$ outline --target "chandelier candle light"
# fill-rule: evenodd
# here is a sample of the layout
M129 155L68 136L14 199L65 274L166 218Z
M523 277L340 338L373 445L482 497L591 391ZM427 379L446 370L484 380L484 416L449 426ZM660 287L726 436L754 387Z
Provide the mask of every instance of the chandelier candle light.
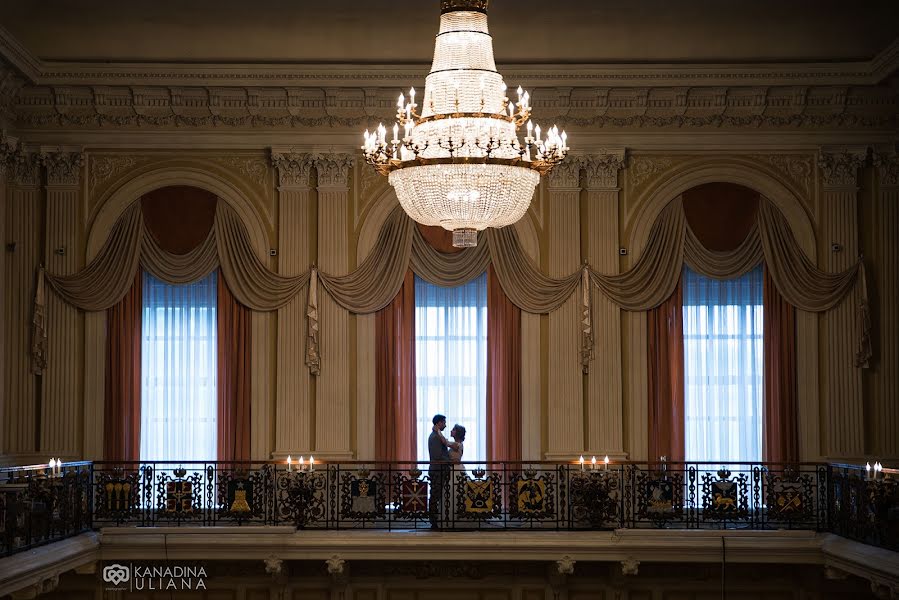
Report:
M472 247L477 245L477 232L488 227L501 227L513 224L525 214L540 178L565 158L568 151L567 134L554 126L542 134L540 126L532 124L530 94L518 86L515 101L509 99L503 78L496 70L491 37L487 26L487 0L442 0L439 32L436 37L433 62L420 106L416 102L415 88L410 89L408 95L400 94L397 103L397 120L390 133L382 123L374 132L365 131L362 149L366 161L384 175L395 189L400 203L412 219L425 225L442 227L453 232L453 246ZM519 140L518 130L523 124L526 128L523 143Z

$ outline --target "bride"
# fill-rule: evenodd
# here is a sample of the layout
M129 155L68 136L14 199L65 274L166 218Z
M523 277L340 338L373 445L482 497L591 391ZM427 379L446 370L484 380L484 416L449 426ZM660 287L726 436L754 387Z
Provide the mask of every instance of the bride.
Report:
M461 469L461 463L464 450L463 443L465 439L466 432L466 428L460 424L455 424L450 432L450 435L453 439L454 443L449 446L449 453L450 461L454 464L454 468Z

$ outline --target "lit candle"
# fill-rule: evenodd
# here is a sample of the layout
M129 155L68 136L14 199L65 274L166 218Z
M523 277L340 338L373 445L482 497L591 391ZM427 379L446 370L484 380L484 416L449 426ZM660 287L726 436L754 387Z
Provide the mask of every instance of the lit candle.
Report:
M415 98L415 91L413 86L412 88L410 88L410 103L414 108Z
M292 469L292 459L290 455L288 455L287 460L287 470L289 473Z
M585 460L583 455L581 455L579 459L580 467L581 471L583 471L584 470Z
M877 461L874 466L875 475L875 479L882 477L882 472L883 468L881 462Z
M300 471L304 471L305 469L304 459L301 455L298 462L298 470Z
M866 462L865 468L866 472L866 479L871 479L871 466L869 462Z
M561 150L565 150L567 146L567 135L565 131L563 130L561 134Z
M514 113L514 109L515 105L514 102L509 101L508 108L509 116L512 117Z
M393 142L396 143L398 142L398 138L399 128L398 123L395 123L393 129Z
M526 126L527 134L526 143L528 143L531 138L533 131L533 127L532 122L528 119Z
M606 471L608 471L609 463L609 458L607 454L604 458L604 467Z
M403 108L404 100L404 96L401 92L399 95L397 104L398 110L402 110Z
M591 469L594 470L595 470L596 465L597 461L595 456L593 456L591 460Z
M314 457L312 456L310 456L309 466L309 470L311 473L314 469Z
M49 471L50 476L52 476L56 473L54 473L55 469L55 459L51 458L48 463Z
M539 125L535 125L535 134L536 142L540 143L541 133L541 129Z

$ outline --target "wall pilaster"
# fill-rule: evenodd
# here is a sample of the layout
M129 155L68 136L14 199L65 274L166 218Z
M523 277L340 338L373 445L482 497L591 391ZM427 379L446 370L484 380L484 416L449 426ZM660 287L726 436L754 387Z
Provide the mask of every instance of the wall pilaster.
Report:
M857 288L832 310L823 314L821 318L824 345L820 354L824 379L823 396L823 435L824 455L831 458L858 458L864 454L864 412L860 370L854 366L854 354L857 339L856 308L858 304ZM822 149L818 161L823 187L821 212L821 241L827 245L823 268L832 272L848 269L859 257L858 214L858 169L863 165L865 154L863 149L840 148L836 149Z
M875 164L878 180L877 192L874 198L874 211L871 231L874 267L871 287L875 292L877 309L873 316L873 326L878 330L874 364L867 374L870 384L870 413L867 417L870 438L865 450L872 455L885 458L899 458L899 401L899 294L899 237L899 153L875 153Z
M578 294L573 294L560 309L549 314L549 352L550 362L548 388L549 392L546 417L548 421L546 459L571 459L584 451L584 431L583 376L580 357L580 303ZM554 168L548 180L549 200L548 210L549 250L549 275L557 277L569 274L580 267L580 163L570 160Z
M8 177L11 170L10 166L17 144L17 139L6 136L4 132L0 132L0 234L3 255L0 261L0 290L7 290L11 284L7 279L7 259L5 245L8 238L6 226L7 220L7 197ZM0 291L0 433L4 437L0 442L0 462L7 451L7 432L3 424L7 423L9 412L7 404L10 398L7 394L6 381L7 348L6 309L7 303L5 291Z
M621 309L603 294L592 288L595 357L586 367L586 450L589 454L602 456L607 454L614 458L623 458L625 454L622 387L621 334ZM593 268L604 274L617 274L619 270L619 194L618 173L624 166L624 149L586 157L585 165L586 183L585 225L586 238L583 245L586 259Z
M48 289L46 297L48 332L48 366L43 375L41 390L40 451L43 455L75 459L81 456L81 435L80 418L83 408L82 383L83 316L77 309L65 303ZM81 244L80 188L84 161L82 152L54 148L41 150L40 159L46 170L46 229L43 253L48 271L56 275L67 275L78 271L84 265Z
M5 424L5 454L25 460L37 455L37 432L38 404L36 396L37 378L31 371L30 358L32 301L34 296L37 269L41 259L41 209L40 168L38 155L32 152L18 152L11 167L11 192L7 199L6 223L5 282L5 327L7 338L5 369L5 396L8 400Z
M312 377L304 362L305 348L305 319L306 293L300 293L287 305L277 311L277 364L275 414L275 457L306 455L312 450L313 386ZM315 223L315 207L310 185L312 158L309 154L272 150L272 161L277 170L279 179L278 195L279 273L283 275L295 275L306 271L313 262Z
M321 329L321 373L316 380L315 423L315 455L324 459L347 459L352 457L352 409L350 359L348 350L350 346L350 316L347 310L341 307L326 293L319 293L319 305ZM346 154L319 155L314 159L318 180L318 232L328 232L318 237L318 254L321 269L331 274L346 274L349 268L348 218L350 213L349 174L353 164L353 156Z

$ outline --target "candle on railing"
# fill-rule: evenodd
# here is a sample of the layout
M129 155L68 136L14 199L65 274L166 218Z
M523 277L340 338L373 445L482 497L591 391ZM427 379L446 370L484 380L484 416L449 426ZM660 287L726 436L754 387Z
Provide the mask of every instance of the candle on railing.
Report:
M290 472L292 471L292 459L290 455L288 455L286 463L287 467L287 471Z
M604 458L604 467L605 471L608 471L609 464L610 462L609 457L607 454Z
M300 455L298 462L298 471L302 472L305 471L305 464L304 457Z
M585 465L585 460L583 455L581 455L579 459L580 469L582 471L584 471Z
M595 470L596 466L597 460L595 456L594 455L591 459L591 470Z
M309 465L309 471L312 472L314 471L314 457L312 456L310 456ZM413 96L414 94L414 89L413 91Z
M54 476L55 472L55 459L51 458L48 463L49 476Z
M874 466L874 477L875 479L882 478L882 472L883 468L881 462L877 461Z
M866 472L866 480L870 480L871 478L871 474L872 468L870 464L870 462L866 462L865 468Z
M56 463L57 471L57 475L60 476L61 476L61 469L62 463L61 459L57 458Z

